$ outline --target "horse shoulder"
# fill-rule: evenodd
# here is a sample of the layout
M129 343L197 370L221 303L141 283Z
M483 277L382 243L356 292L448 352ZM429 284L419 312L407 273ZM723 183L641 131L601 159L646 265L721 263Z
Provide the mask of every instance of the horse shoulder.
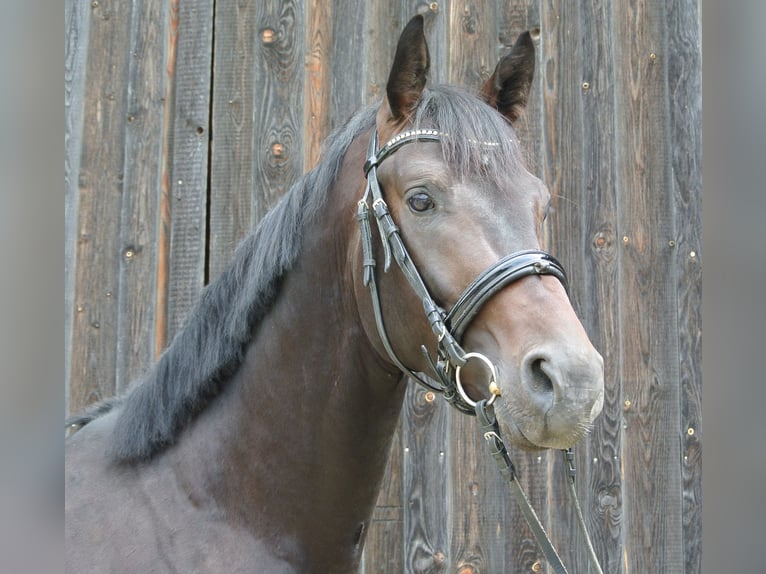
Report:
M288 574L303 571L278 554L294 557L301 552L276 552L272 543L259 539L246 529L229 520L208 505L201 505L194 501L177 479L176 473L164 455L145 463L130 465L113 463L106 455L116 413L110 413L84 426L67 440L65 479L66 533L67 542L66 571L139 572L251 572L264 571ZM281 539L277 546L290 546L289 540Z

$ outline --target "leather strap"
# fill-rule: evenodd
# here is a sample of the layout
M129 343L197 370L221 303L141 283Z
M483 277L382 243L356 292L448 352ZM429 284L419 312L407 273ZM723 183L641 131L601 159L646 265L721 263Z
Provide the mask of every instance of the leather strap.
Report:
M490 454L496 462L501 474L507 481L538 544L546 559L557 574L566 574L567 571L520 484L516 478L515 469L502 439L493 406L483 399L477 403L476 408L477 419L484 437L488 445ZM572 450L568 449L563 452L565 462L567 466L567 483L569 492L576 514L581 531L586 542L586 547L591 564L596 574L603 574L601 567L591 541L575 489L575 468L573 463L574 457Z
M478 276L474 281L462 294L447 316L446 321L453 335L460 341L465 330L475 316L487 301L506 286L526 276L547 274L554 275L564 286L568 293L568 283L565 271L559 262L552 256L546 252L535 250L527 250L514 253L505 257Z
M497 463L499 470L510 486L512 492L516 497L523 514L542 552L556 574L567 574L567 571L546 532L516 477L514 467L500 434L499 426L494 415L494 408L485 400L477 402L476 409L477 419L489 447L490 453Z

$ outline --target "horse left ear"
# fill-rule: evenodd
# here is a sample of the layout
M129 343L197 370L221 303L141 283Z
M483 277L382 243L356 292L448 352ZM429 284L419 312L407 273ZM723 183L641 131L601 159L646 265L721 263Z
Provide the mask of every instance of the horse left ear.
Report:
M429 53L424 32L424 21L423 16L419 15L411 19L403 31L398 42L395 56L386 87L387 101L390 111L392 120L397 123L409 117L415 109L425 87L430 63Z
M529 92L534 74L535 64L535 48L528 30L520 35L508 54L499 61L492 75L484 85L481 91L483 97L488 104L494 107L511 122L516 121L526 106Z

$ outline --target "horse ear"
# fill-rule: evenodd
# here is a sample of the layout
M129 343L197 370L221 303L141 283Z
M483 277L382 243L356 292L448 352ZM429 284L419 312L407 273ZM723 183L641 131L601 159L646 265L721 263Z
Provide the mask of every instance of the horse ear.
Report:
M483 86L482 94L486 102L495 108L511 122L516 121L526 106L527 100L535 69L535 52L534 45L529 32L524 32L518 38L508 54L499 61L492 75Z
M393 64L389 76L386 88L387 97L392 119L397 122L410 116L414 110L423 92L430 63L429 53L424 32L424 20L422 15L418 15L411 19L403 31L399 39Z

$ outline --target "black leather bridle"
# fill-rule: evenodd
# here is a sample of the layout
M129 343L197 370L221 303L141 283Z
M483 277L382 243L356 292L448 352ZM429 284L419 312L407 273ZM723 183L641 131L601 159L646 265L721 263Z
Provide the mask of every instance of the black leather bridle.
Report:
M480 274L466 289L448 313L436 304L408 252L383 196L377 177L377 168L384 159L406 144L418 141L439 142L449 135L432 129L417 129L399 133L379 149L377 129L370 138L364 170L367 182L364 197L358 202L357 217L360 226L363 255L364 284L370 289L378 334L390 358L401 371L431 391L442 393L446 400L461 412L476 416L490 451L520 504L524 516L549 563L557 574L566 574L566 569L516 478L514 468L503 441L493 408L493 402L500 393L495 365L483 354L464 351L460 344L463 334L475 316L491 297L510 284L530 275L554 275L568 292L568 281L563 267L553 256L541 250L527 250L513 253L501 259ZM389 272L392 256L423 305L425 315L437 340L436 360L432 358L424 345L420 347L434 376L434 382L404 365L391 346L384 323L374 270L376 263L373 251L370 210L374 213L384 251L384 272ZM474 402L464 391L459 372L472 358L483 362L490 372L489 388L490 398ZM584 536L590 560L597 574L602 572L586 527L574 486L573 452L564 450L567 467L567 483L579 524ZM498 145L490 142L476 142L477 145Z
M436 304L409 254L396 225L391 216L377 178L377 168L382 161L406 144L418 141L439 142L448 135L432 129L417 129L403 132L394 137L378 150L378 133L374 131L368 146L367 160L364 167L367 183L364 197L359 201L357 215L360 224L363 252L364 282L371 292L378 333L389 357L403 372L431 391L442 393L447 401L463 413L474 415L476 404L465 392L460 380L460 371L471 358L482 361L490 372L491 401L499 394L494 364L480 353L467 353L461 346L462 337L472 320L489 299L509 284L530 275L553 275L568 289L566 273L560 263L548 253L538 250L519 251L502 258L479 275L460 296L448 313ZM421 349L436 380L432 382L404 365L391 346L383 320L374 269L376 262L373 252L370 219L370 207L374 215L380 234L385 256L384 271L388 271L393 257L423 305L425 315L437 339L437 356L434 360L423 345ZM483 144L477 141L477 145L497 145L490 143Z

